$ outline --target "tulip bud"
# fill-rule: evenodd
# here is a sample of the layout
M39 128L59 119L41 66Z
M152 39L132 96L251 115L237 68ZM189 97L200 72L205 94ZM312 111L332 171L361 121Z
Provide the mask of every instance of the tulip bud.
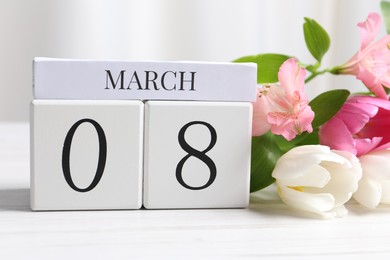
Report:
M359 181L362 174L362 170L358 159L351 153L343 151L331 151L329 147L320 145L308 145L296 147L292 149L281 157L277 162L272 175L276 180L279 195L286 204L292 207L305 211L315 213L327 218L332 217L342 217L348 213L344 205L351 197L353 192L357 190Z

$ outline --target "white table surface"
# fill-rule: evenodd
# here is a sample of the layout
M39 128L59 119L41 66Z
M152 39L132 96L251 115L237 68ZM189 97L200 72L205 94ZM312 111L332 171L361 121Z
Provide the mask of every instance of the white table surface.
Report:
M349 215L341 219L325 220L293 210L282 204L272 189L251 195L251 203L248 209L197 210L154 210L108 211L44 212L31 212L29 205L29 128L27 123L1 123L0 128L0 259L180 259L246 259L366 259L370 256L374 259L390 259L390 207L383 206L373 211L365 209L353 202L348 203Z

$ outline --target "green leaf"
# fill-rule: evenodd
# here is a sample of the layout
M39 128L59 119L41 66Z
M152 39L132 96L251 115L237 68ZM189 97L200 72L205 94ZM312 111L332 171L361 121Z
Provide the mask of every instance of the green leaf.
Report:
M294 148L298 146L304 145L315 144L319 144L318 129L313 129L313 133L304 132L299 135L297 135L294 139L290 141L286 140L283 136L279 135L275 135L275 140L280 149L283 153L285 153Z
M233 62L252 62L257 64L257 83L261 84L262 83L271 83L278 82L278 75L279 69L283 62L287 60L287 59L291 57L285 55L279 54L261 54L257 55L251 56L246 56L238 59Z
M315 117L312 123L313 130L317 128L326 122L334 116L340 109L345 102L348 97L350 93L348 90L338 89L334 90L328 91L321 94L311 101L309 104L314 112L315 113Z
M283 153L287 152L298 145L300 143L309 136L307 132L305 132L301 134L296 136L293 140L289 141L285 139L282 135L275 135L274 138L278 146Z
M312 133L309 133L305 132L304 134L304 138L299 142L299 146L304 145L312 145L319 144L319 130L314 128Z
M304 32L305 41L308 48L313 57L320 63L324 55L328 50L330 46L330 39L328 34L315 20L308 18L304 18L305 22L303 26Z
M384 20L387 31L387 34L390 34L390 2L386 1L381 1L381 7L382 13Z
M268 133L262 136L252 138L252 146L251 167L251 171L250 192L254 192L262 189L272 184L275 180L272 176L272 172L275 166L276 162L282 154L282 152L279 148L274 138L275 137L272 133Z

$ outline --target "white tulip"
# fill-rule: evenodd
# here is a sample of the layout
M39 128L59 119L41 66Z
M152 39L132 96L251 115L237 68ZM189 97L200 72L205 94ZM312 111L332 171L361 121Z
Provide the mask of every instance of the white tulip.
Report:
M362 175L362 170L358 159L351 153L343 151L331 151L329 147L320 145L308 145L296 147L292 149L281 157L277 162L272 175L276 180L279 195L286 204L292 207L302 210L318 214L326 218L338 217L342 217L346 215L347 211L344 205L351 197L358 187L358 182Z
M359 157L363 171L363 176L359 183L359 187L357 191L353 196L354 199L364 206L369 208L373 208L377 207L379 203L390 204L390 150L383 150L379 151L371 152L365 155Z

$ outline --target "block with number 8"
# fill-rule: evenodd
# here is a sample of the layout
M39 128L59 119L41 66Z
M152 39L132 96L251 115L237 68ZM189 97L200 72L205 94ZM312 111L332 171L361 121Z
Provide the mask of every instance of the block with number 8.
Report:
M145 133L144 156L144 206L149 209L162 208L225 208L246 207L249 202L249 190L252 107L250 103L236 102L147 101L145 105Z
M36 100L32 102L31 149L31 206L33 210L65 210L112 209L139 209L142 204L142 168L143 136L143 118L144 106L141 101L87 101L65 100Z

